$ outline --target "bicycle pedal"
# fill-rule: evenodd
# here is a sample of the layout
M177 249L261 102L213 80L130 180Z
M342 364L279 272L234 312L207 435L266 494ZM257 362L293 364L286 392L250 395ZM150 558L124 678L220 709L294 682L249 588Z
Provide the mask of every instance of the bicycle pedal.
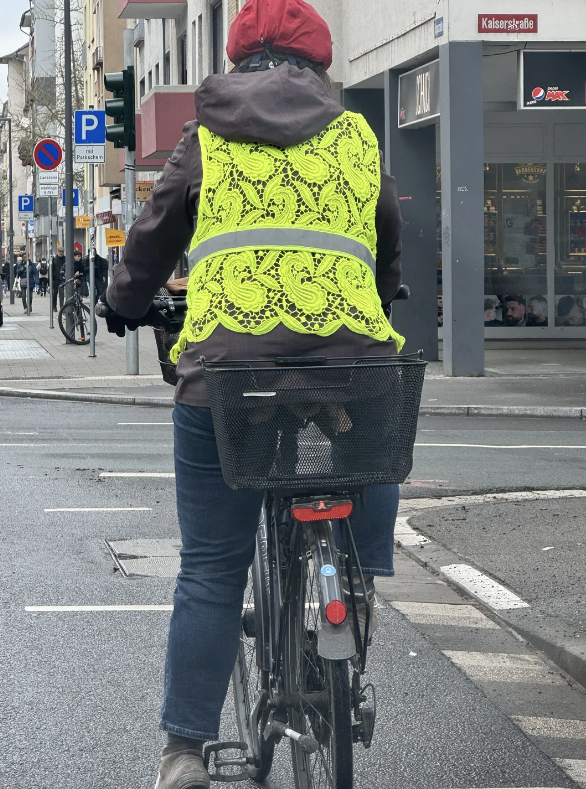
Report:
M204 751L204 765L210 776L210 781L227 782L234 782L246 780L250 778L248 771L244 769L239 772L229 773L225 773L221 772L222 769L239 767L244 768L254 764L254 758L245 756L248 746L246 743L235 741L228 741L205 745ZM225 750L240 751L242 755L234 757L218 758L218 754ZM215 754L212 760L212 754Z

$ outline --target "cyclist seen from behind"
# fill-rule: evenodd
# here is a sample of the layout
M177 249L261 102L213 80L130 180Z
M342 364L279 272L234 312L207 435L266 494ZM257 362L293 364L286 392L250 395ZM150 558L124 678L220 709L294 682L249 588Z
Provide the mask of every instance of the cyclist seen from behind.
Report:
M177 502L183 544L168 641L161 727L167 734L156 789L208 789L210 783L201 758L204 742L218 739L220 718L238 648L242 605L263 497L262 491L232 490L223 481L200 359L273 359L279 356L386 356L399 352L404 340L392 329L384 309L400 286L400 235L402 223L394 180L382 171L377 140L363 116L348 112L330 96L326 72L332 61L331 34L325 21L304 0L248 0L231 27L227 52L235 67L231 73L209 76L195 93L196 120L185 125L182 140L165 167L162 178L128 236L123 263L117 266L106 300L115 313L108 320L108 330L122 334L124 326L139 326L157 292L165 283L185 249L189 246L188 312L181 337L171 356L178 362L174 417ZM365 490L365 506L354 515L353 528L363 570L368 574L368 604L373 605L373 575L393 575L393 530L398 504L398 486L382 485Z

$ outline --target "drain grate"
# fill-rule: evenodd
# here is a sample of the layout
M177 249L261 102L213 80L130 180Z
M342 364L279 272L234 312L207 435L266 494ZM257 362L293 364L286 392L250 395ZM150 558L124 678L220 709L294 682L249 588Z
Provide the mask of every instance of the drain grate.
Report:
M180 561L179 552L182 544L179 540L161 539L137 539L135 540L106 540L106 544L117 566L125 577L174 577L178 574L180 567Z
M37 359L52 358L50 354L35 340L0 340L0 359L8 360L11 359Z

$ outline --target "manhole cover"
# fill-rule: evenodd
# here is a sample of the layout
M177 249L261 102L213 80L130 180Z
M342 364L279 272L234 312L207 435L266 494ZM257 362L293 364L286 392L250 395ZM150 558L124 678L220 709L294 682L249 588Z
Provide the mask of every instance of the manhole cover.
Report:
M174 577L178 574L180 567L180 560L179 553L181 546L180 540L160 539L136 539L134 540L105 540L107 545L117 566L126 577L136 576L149 577Z
M11 359L28 359L51 358L51 356L36 340L0 340L0 359L8 360Z

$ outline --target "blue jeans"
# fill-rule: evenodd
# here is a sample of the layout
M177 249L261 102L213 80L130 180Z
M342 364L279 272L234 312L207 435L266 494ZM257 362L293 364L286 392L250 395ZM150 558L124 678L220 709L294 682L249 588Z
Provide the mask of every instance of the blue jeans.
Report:
M176 585L166 658L164 700L161 717L161 729L177 735L206 740L218 739L220 718L238 648L243 598L255 549L255 537L264 493L260 491L232 490L223 482L210 409L177 403L174 410L175 440L175 462L178 517L182 535L181 568ZM364 507L359 505L352 517L353 532L364 571L376 575L393 575L393 534L399 499L398 485L371 486L365 490Z

